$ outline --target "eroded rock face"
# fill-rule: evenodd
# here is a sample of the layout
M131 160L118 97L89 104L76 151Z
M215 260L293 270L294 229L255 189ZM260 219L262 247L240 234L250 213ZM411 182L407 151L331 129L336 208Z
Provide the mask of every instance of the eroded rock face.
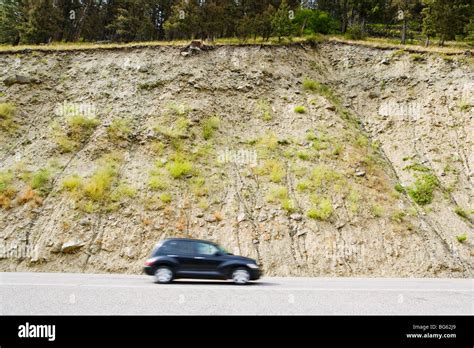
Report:
M220 47L184 58L179 48L156 48L121 51L60 52L48 54L47 60L24 55L19 71L13 55L0 55L3 76L18 74L30 76L41 70L41 84L0 86L0 102L14 103L23 116L15 119L17 127L10 133L0 131L0 171L15 171L10 208L0 208L0 239L6 245L26 243L38 249L42 258L0 258L0 270L20 270L139 273L155 242L166 237L191 237L217 241L231 252L259 259L267 275L320 276L423 276L472 277L472 242L474 234L469 210L473 208L473 115L465 100L465 89L473 79L471 67L461 60L447 61L430 54L422 63L411 61L409 54L395 55L390 51L326 43L313 50L296 47ZM58 151L58 135L52 131L54 123L64 124L65 101L76 105L83 114L96 116L100 123L72 151ZM92 201L64 188L64 180L77 175L85 186L111 151L121 153L109 192L105 190L105 201ZM405 193L419 175L429 172L439 178L442 186L434 189L432 203L420 208ZM31 174L48 167L51 174L42 191L27 188L30 183L22 173L31 166ZM122 118L131 119L129 136L109 130ZM305 77L328 85L331 91L301 86ZM192 165L192 171L176 166L177 158ZM134 187L136 194L128 196L124 187ZM456 206L461 207L469 213L461 218ZM456 237L465 233L468 238L461 244ZM295 113L295 106L304 106L305 113ZM217 116L220 124L213 126L211 116ZM393 188L399 182L402 193ZM368 133L362 132L357 119ZM96 192L89 186L89 196Z

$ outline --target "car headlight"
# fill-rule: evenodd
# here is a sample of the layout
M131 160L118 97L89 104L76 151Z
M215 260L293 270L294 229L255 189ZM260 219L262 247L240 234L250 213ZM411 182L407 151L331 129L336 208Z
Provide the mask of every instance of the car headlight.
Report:
M259 268L258 265L251 263L247 264L248 267L252 269L258 269Z

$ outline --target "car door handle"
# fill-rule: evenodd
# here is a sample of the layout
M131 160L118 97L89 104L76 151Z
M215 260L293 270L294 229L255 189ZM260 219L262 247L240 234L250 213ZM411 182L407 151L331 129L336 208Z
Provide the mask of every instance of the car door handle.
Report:
M204 257L194 257L194 259L204 259Z
M166 255L169 257L178 257L178 255Z

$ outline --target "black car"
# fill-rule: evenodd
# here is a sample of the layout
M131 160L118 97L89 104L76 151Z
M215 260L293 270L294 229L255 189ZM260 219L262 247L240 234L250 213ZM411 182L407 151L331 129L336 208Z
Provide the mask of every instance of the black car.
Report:
M161 241L157 244L152 253L150 258L146 261L144 269L145 273L149 275L154 275L158 283L170 283L173 279L184 278L215 279L231 279L237 284L245 284L252 280L256 280L260 278L261 273L255 260L248 258L231 254L221 247L214 243L202 240L187 239L179 238L174 238Z

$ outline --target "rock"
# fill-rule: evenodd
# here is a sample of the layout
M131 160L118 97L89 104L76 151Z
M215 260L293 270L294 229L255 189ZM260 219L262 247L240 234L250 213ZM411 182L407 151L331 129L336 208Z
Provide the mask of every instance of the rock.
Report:
M380 62L380 64L387 65L391 64L390 63L390 60L389 59L385 57L386 58L383 58Z
M211 222L216 222L217 220L215 216L211 215L206 215L204 218L205 221L208 222L213 223Z
M371 91L368 96L371 99L375 99L380 97L380 94L376 92Z
M325 109L331 111L335 111L336 109L336 108L333 104L329 104L325 106Z
M196 217L200 218L204 217L204 213L202 212L198 212L196 215Z
M259 219L258 217L259 222L263 222L267 220L268 218L266 214L262 213L259 217Z
M180 52L181 56L186 57L191 55L191 53L189 52L181 52L181 54Z
M291 214L290 217L293 220L297 221L301 221L302 219L302 215L297 213L293 213L295 214Z
M84 218L80 220L79 223L82 226L90 226L91 224L91 220L88 218Z
M253 242L253 244L259 244L259 240L255 239L251 242Z
M22 75L18 75L16 74L13 76L8 77L3 81L6 86L10 86L14 84L26 84L39 83L39 80L37 79Z
M302 236L308 233L308 230L301 230L297 232L296 235L297 237Z
M76 251L85 245L85 243L81 241L77 240L71 240L62 244L61 248L61 252L64 253L72 253Z
M355 176L360 177L364 177L366 174L367 173L363 170L358 170L355 172Z
M246 216L245 213L239 213L237 217L237 220L239 223L245 220L246 220Z
M144 73L145 73L149 71L148 67L144 66L140 66L138 69L139 72Z

